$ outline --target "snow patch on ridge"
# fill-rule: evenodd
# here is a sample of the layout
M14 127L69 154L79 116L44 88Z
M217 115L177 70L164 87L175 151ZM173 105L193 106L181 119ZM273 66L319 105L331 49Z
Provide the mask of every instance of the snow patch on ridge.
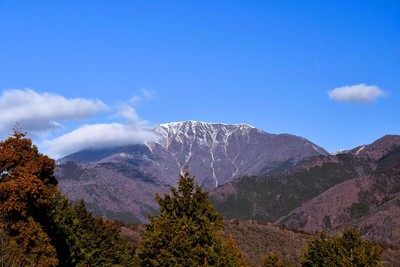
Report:
M355 154L358 155L361 151L365 149L365 146L361 146L363 147L359 148Z
M181 170L187 166L194 153L194 146L210 153L211 159L209 167L211 168L212 172L210 179L214 179L215 187L219 186L218 176L215 168L215 164L217 159L215 154L218 146L222 146L223 151L225 155L228 155L228 142L230 137L235 134L239 134L250 138L251 131L254 129L258 129L248 124L243 123L239 124L209 123L198 121L185 121L183 122L174 122L162 124L154 127L154 131L159 137L155 142L168 151L169 151L173 142L175 147L177 142L181 147L181 152L171 156L173 156L178 166ZM239 171L239 167L235 163L237 156L232 159L228 159L234 167L235 171L234 176ZM223 141L223 145L219 143Z
M287 134L279 134L279 135L267 133L248 124L243 123L239 124L213 123L209 123L198 121L184 121L182 122L174 122L161 124L156 126L152 129L159 138L154 141L145 144L153 151L165 150L165 153L172 157L171 170L178 168L181 172L188 167L192 170L200 177L199 183L205 182L206 186L216 187L236 177L246 171L253 171L263 167L264 163L259 162L257 166L246 166L245 163L251 159L258 161L265 159L274 158L280 159L282 155L274 155L267 154L275 152L269 147L278 147L281 141L276 144L271 143L267 148L263 142L264 139L269 143L271 139L284 140L290 140L298 138L298 142L303 143L302 148L299 147L295 149L309 151L306 153L315 154L328 154L324 149L304 138L299 137ZM257 153L267 153L266 155L260 154ZM253 155L253 151L258 155Z

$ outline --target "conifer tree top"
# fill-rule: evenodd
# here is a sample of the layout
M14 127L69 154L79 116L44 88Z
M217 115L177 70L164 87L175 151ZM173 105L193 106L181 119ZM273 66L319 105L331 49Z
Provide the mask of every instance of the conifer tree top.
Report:
M222 237L223 223L223 219L215 210L208 198L208 193L202 191L201 187L195 184L194 177L191 177L187 171L179 177L178 188L171 188L171 193L161 196L157 195L156 199L159 205L159 214L149 216L150 223L145 226L145 229L139 255L143 266L243 266L244 262L233 241L228 242Z

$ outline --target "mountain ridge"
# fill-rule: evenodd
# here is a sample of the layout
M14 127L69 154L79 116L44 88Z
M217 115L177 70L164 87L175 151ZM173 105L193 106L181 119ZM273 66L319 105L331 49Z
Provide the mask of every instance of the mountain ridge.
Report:
M158 125L153 130L160 135L158 141L120 147L81 151L70 155L60 160L57 174L62 188L72 200L83 198L98 207L100 214L102 209L101 195L94 199L90 196L99 191L106 192L107 188L112 191L112 186L106 180L105 173L121 180L133 187L143 187L148 194L161 193L169 186L175 185L180 173L187 168L197 177L197 183L207 190L212 189L244 175L254 175L271 172L295 166L307 159L321 155L328 155L324 149L304 138L286 134L277 135L268 133L247 124L227 124L186 121ZM144 207L155 207L154 201L147 202L150 197L141 196L146 202L128 196L129 202L116 196L104 196L108 206L107 210L115 212L121 209L115 203L114 207L109 199L115 198L117 202L131 205L137 203L137 207L131 210L137 214L138 221L143 221L145 211L152 210ZM66 174L69 167L78 169L82 175L71 182ZM86 173L90 173L98 179L96 184ZM78 164L68 165L69 160ZM126 195L121 188L119 195Z
M62 160L56 171L56 176L63 191L73 202L82 198L87 202L90 210L107 218L118 219L130 222L145 222L147 214L156 212L155 194L162 194L175 184L179 175L185 167L198 178L197 182L207 190L211 190L210 196L218 212L227 218L260 220L280 224L290 228L313 232L323 229L331 233L351 223L359 229L366 238L400 247L400 233L396 232L400 225L400 196L400 135L387 135L367 145L363 145L335 154L330 154L315 144L304 138L286 134L277 135L268 133L246 124L236 125L187 121L159 125L154 128L161 136L156 142L95 150L88 150L70 155Z
M394 135L387 135L368 145L360 146L350 150L346 153L340 153L336 155L320 156L294 168L285 170L279 173L248 177L244 177L226 184L213 191L211 195L218 211L229 218L255 219L282 224L293 229L298 229L308 232L317 232L323 230L330 232L334 232L351 224L359 229L365 238L400 247L400 234L397 230L400 226L400 136Z

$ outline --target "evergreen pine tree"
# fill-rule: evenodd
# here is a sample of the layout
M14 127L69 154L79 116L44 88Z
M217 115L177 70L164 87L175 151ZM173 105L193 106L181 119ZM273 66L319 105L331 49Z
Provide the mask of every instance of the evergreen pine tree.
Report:
M382 266L381 261L381 254L382 252L380 247L371 242L362 240L359 232L350 228L337 235L332 237L328 237L322 232L319 238L309 242L307 252L304 254L302 266L306 267L317 266L341 266L345 267L360 266Z
M64 197L56 204L53 213L54 222L58 231L58 235L65 239L67 246L65 252L68 256L63 258L62 266L138 266L138 262L135 256L135 251L136 247L127 239L122 237L119 229L111 223L100 217L95 218L87 210L85 206L85 202L82 200L73 207Z
M273 254L267 254L263 256L262 261L262 267L280 267L289 266L289 264L285 264L282 260L278 255L271 253Z
M146 225L139 255L142 266L244 266L244 261L236 247L232 245L233 239L228 244L222 235L223 225L223 219L215 210L208 198L208 193L202 191L200 186L195 185L194 181L194 177L190 177L187 170L184 175L181 175L178 184L178 188L171 188L171 194L157 195L156 199L159 205L159 214L151 216L149 216L150 223Z

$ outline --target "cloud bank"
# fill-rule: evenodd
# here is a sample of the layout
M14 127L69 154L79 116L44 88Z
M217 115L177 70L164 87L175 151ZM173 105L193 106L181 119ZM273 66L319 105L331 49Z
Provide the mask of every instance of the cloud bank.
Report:
M149 130L144 129L131 124L110 123L108 124L102 123L104 124L98 124L86 125L74 130L73 131L52 140L45 141L43 145L48 148L48 154L54 158L59 158L74 152L89 148L93 149L141 143L147 141L151 141L156 139L155 133Z
M123 103L119 103L116 107L111 108L103 102L99 100L93 100L82 98L73 98L69 99L57 94L43 93L39 93L30 89L12 89L3 91L0 97L0 133L10 132L13 126L18 122L22 130L34 135L41 140L35 140L41 151L56 159L84 149L101 148L134 144L155 140L157 136L147 128L148 123L140 119L132 105L137 101L144 99L149 99L153 97L155 93L145 90L141 91L142 95L131 99ZM112 112L114 115L108 115L105 119L111 121L108 123L97 123L82 125L74 129L69 129L61 124L64 121L79 121L106 111ZM55 130L60 128L64 131L63 135L54 136ZM49 139L44 139L46 135Z
M108 106L100 100L91 100L83 98L76 98L68 99L60 95L47 93L39 93L33 90L29 89L22 90L18 89L11 89L3 92L0 98L0 131L10 131L13 126L18 122L24 131L33 132L39 132L61 127L60 121L67 120L81 120L100 112L108 110Z
M118 107L116 117L122 117L127 121L124 123L108 123L90 124L82 126L68 133L51 140L47 140L42 145L47 148L47 154L54 158L60 158L66 155L86 149L95 149L143 143L148 141L152 141L156 140L157 136L154 132L147 127L148 123L146 121L140 120L134 108L127 104L123 104Z
M378 87L374 86L367 85L362 83L357 85L339 87L332 90L328 92L329 98L336 101L347 102L353 102L366 104L371 102L381 96L385 95L385 92Z

